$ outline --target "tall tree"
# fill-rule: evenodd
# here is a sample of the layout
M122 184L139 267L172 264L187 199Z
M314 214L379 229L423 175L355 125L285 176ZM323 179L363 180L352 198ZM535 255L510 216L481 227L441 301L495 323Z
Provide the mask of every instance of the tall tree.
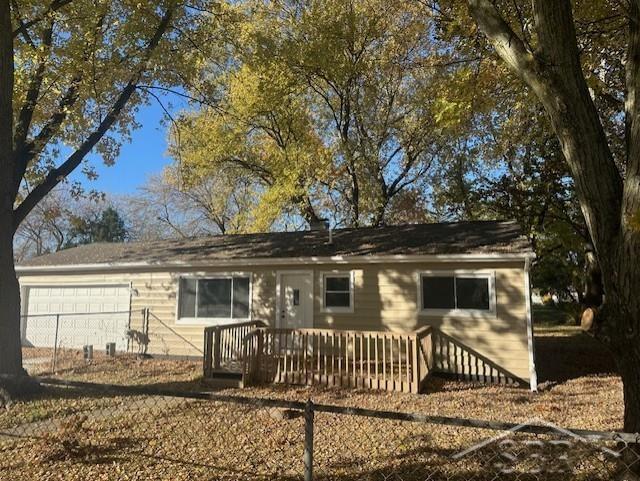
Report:
M579 41L580 26L576 24L571 0L533 0L530 11L519 11L521 18L528 14L531 21L519 23L523 28L517 29L509 21L508 7L488 0L468 0L471 14L500 57L537 97L547 113L571 172L582 211L597 254L605 296L596 311L594 333L611 348L624 384L625 408L624 429L640 433L640 296L640 230L637 223L640 218L640 4L638 0L616 3L598 2L597 8L604 8L606 14L595 23L613 18L624 23L624 29L608 29L608 37L616 40L611 48L625 48L622 74L618 91L605 92L622 115L612 117L600 101L603 91L595 81L591 90L588 81L595 77L590 50L581 52ZM600 57L602 79L616 70L616 57ZM619 118L623 118L624 132L613 132L611 127ZM576 2L576 7L591 8L593 4ZM596 49L596 56L605 51Z
M256 218L266 218L257 228L262 229L288 206L295 206L305 218L332 216L337 225L379 225L387 221L395 199L408 190L417 188L445 139L439 123L439 111L445 109L437 92L447 81L447 70L431 68L428 63L446 62L447 54L438 50L431 33L432 23L422 5L410 0L352 0L263 2L254 0L245 0L229 4L230 14L235 20L227 25L225 32L231 58L213 79L216 95L226 94L220 106L185 116L182 121L183 132L175 146L182 167L191 167L202 173L215 171L227 163L252 175L263 185L263 195ZM389 15L390 8L403 14Z
M155 90L182 84L191 77L202 57L202 49L193 47L198 41L198 29L202 22L211 22L210 17L201 13L207 9L207 3L195 0L188 6L172 0L141 2L130 0L62 0L38 1L0 0L0 226L0 374L22 374L19 323L19 291L13 263L13 240L16 229L41 200L71 173L81 166L90 152L95 152L107 163L114 163L120 145L136 126L134 116L136 108L156 96ZM92 177L91 167L85 162L83 170Z

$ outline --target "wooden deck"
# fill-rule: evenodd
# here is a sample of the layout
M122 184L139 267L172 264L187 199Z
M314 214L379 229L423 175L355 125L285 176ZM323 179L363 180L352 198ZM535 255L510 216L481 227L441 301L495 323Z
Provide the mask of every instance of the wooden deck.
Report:
M279 329L266 327L260 320L249 323L213 327L205 329L205 354L204 367L205 377L214 377L220 373L236 372L241 374L244 386L272 383L280 383L298 385L315 385L373 389L401 392L419 393L433 365L432 328L425 327L411 333L396 333L377 331L358 331L315 329Z
M243 361L244 341L245 337L255 329L268 326L264 321L257 320L247 322L216 326L206 327L204 333L204 360L203 369L205 378L215 377L216 374L242 374L243 366Z

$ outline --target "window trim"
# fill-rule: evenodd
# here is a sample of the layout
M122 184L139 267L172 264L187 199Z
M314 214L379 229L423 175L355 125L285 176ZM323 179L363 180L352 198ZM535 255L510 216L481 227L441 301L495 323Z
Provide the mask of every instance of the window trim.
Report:
M496 308L497 302L496 298L495 277L495 271L481 270L426 270L417 273L417 291L418 311L419 315L443 316L462 317L491 318L495 318L497 314ZM488 279L489 310L475 309L446 309L424 308L423 299L423 286L422 279L426 277L454 277L454 290L455 288L455 277Z
M176 325L202 325L206 326L231 324L235 322L243 322L252 320L253 311L252 307L253 295L253 272L215 272L213 273L182 273L177 276L176 305L175 321ZM230 279L234 277L243 277L249 279L249 300L248 317L244 318L222 317L180 317L181 287L181 281L184 279L203 280L216 279ZM231 306L233 310L233 288L232 290ZM197 302L197 294L196 296L196 304Z
M353 313L355 304L354 293L354 280L355 278L353 270L345 271L347 270L335 270L333 271L324 271L320 273L321 279L321 287L320 291L321 295L321 313ZM349 281L349 299L350 303L349 307L336 307L326 306L326 277L348 277ZM339 291L343 293L347 291Z

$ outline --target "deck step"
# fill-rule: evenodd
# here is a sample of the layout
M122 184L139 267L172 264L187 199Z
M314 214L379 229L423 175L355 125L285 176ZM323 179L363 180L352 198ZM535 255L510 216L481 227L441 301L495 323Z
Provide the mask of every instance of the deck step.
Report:
M219 370L216 370L212 371L208 377L217 378L241 379L242 377L242 373L238 371L229 370L223 369Z
M233 372L223 371L217 371L219 372L214 372L209 376L202 379L203 383L210 387L219 388L239 388L243 387L242 380L242 374Z

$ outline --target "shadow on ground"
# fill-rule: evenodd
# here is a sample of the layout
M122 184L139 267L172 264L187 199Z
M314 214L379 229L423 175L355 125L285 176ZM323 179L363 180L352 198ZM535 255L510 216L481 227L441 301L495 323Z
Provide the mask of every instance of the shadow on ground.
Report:
M536 366L539 382L562 382L585 376L593 375L616 374L616 368L612 357L608 350L598 341L578 330L562 330L544 329L536 333L535 342L535 348Z

